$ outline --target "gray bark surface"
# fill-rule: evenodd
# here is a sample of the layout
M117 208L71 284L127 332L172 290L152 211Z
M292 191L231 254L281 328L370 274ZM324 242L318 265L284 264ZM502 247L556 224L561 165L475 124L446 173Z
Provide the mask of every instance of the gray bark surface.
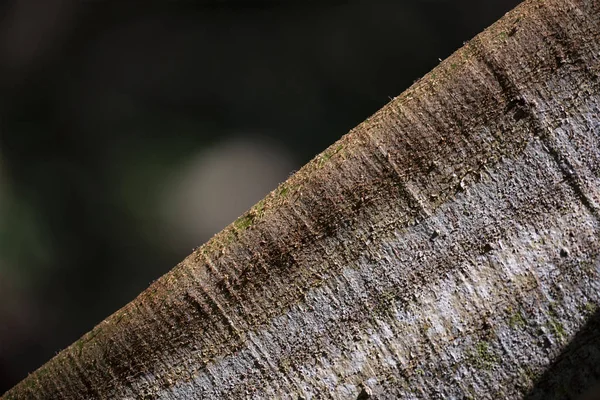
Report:
M600 3L592 0L530 0L513 10L316 158L239 219L125 306L8 392L4 399L146 398L150 399L269 398L297 399L418 398L567 398L576 396L600 378L597 310L600 300Z

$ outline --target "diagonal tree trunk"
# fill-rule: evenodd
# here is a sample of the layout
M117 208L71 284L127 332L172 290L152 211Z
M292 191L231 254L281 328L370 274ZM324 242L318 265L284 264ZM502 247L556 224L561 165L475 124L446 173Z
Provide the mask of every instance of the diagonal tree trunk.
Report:
M515 397L564 398L578 394L600 376L597 321L600 290L600 3L595 0L530 0L516 8L311 162L253 208L125 306L5 394L4 399L161 398L292 398L511 398Z

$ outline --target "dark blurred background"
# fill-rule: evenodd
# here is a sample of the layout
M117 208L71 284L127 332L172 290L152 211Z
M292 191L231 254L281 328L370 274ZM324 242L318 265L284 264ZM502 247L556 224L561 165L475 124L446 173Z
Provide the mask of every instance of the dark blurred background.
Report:
M518 0L480 0L342 1L336 0L208 1L13 0L0 3L0 390L1 394L127 302L288 177L295 170L409 86L455 50L516 5Z

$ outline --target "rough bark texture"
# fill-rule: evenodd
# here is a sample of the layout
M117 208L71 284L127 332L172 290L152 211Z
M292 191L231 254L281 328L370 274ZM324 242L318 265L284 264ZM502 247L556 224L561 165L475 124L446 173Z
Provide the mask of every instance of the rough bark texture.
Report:
M531 0L519 6L319 156L235 222L124 307L8 392L4 399L156 398L161 399L223 398L477 398L565 398L576 394L600 377L599 325L600 283L600 3L594 0Z

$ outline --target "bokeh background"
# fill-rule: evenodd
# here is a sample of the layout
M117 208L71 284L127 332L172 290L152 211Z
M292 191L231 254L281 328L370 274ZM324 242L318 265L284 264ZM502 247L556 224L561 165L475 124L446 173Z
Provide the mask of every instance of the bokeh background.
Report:
M0 394L136 296L152 282L254 204L307 161L397 95L468 40L516 5L518 0L408 0L402 1L356 0L203 1L16 0L0 2Z

